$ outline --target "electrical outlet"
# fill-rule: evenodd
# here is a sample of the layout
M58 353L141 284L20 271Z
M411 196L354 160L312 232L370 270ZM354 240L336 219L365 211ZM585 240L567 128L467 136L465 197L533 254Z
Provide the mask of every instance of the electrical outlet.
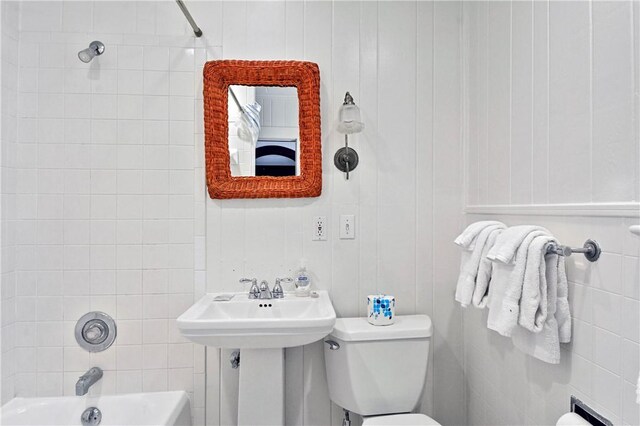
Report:
M340 215L340 239L355 239L355 215Z
M312 241L327 241L326 216L315 216L313 219L313 228Z

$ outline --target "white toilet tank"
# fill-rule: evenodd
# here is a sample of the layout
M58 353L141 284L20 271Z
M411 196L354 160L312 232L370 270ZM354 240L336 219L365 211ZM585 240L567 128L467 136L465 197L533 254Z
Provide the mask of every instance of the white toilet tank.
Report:
M337 319L333 331L325 340L332 340L339 344L339 349L331 349L331 345L325 344L325 359L330 399L343 408L364 416L410 412L415 408L421 395L426 378L432 323L427 315L410 315L408 316L397 316L394 324L386 326L374 326L368 323L366 318L345 318Z

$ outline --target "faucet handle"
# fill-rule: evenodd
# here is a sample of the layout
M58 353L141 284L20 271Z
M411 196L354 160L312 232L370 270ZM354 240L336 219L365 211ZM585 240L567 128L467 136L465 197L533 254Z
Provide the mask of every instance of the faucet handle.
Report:
M258 299L260 295L260 291L257 284L257 279L255 278L250 279L248 278L242 278L238 281L242 284L248 283L252 283L249 291L249 299Z
M285 283L292 283L293 281L293 279L289 277L284 277L286 278L276 278L276 283L284 282Z
M273 294L273 298L284 298L284 291L282 287L281 282L283 282L290 283L294 281L290 278L276 278L272 293Z

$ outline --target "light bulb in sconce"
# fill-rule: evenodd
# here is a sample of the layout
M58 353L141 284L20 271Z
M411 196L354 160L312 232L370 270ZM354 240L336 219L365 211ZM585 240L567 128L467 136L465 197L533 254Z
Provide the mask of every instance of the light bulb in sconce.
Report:
M361 120L360 108L355 104L354 100L350 93L346 92L343 104L340 109L339 114L339 121L337 130L345 135L345 146L337 151L334 157L334 163L337 168L346 174L346 179L349 179L350 172L356 168L359 162L359 158L357 153L354 149L349 147L348 142L348 135L362 132L364 128L364 124Z
M346 92L345 98L339 112L339 117L338 132L345 134L352 134L361 132L364 128L364 124L361 120L361 116L359 107L355 103L349 92Z

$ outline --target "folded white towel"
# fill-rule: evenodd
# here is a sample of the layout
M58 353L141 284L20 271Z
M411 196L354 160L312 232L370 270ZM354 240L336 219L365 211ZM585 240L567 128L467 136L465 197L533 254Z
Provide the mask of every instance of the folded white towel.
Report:
M543 230L530 229L529 233L521 240L515 256L515 264L510 263L494 262L493 268L494 273L490 289L489 311L487 327L493 330L504 336L509 337L518 323L519 307L527 261L529 246L536 237L547 234ZM499 235L493 249L494 250L501 239L503 243L511 244L512 239L505 240L501 237L510 230L508 229Z
M548 363L556 364L560 362L560 343L568 343L571 339L571 318L568 301L568 284L566 274L564 257L553 254L545 254L548 243L552 241L545 237L539 237L532 243L529 259L533 262L532 269L539 265L540 271L544 270L544 276L540 276L538 284L540 295L534 294L534 284L525 280L525 286L521 303L521 314L518 323L523 326L515 329L512 335L512 340L515 346L524 352ZM535 309L534 300L539 300L539 307ZM541 257L537 254L542 254L541 263L537 263Z
M470 224L453 242L461 247L469 250L473 250L475 241L478 236L482 230L489 226L493 226L500 225L504 227L506 226L502 223L497 221L478 221Z
M559 335L559 341L562 343L567 343L571 341L571 336L572 322L568 298L568 283L565 266L565 258L562 256L558 256L557 273L557 299L556 318L558 323Z
M492 231L487 240L482 251L480 263L478 269L475 288L473 292L472 301L473 305L478 308L484 308L487 306L489 287L492 278L493 262L486 257L489 251L493 246L498 236L503 232L503 228L499 228Z
M479 269L482 259L482 254L486 252L487 243L488 239L495 231L504 229L506 226L502 224L486 226L478 235L475 241L473 251L463 250L461 257L460 271L455 294L455 300L459 302L463 308L471 304L473 294L476 287Z
M554 281L557 280L557 268L558 256L546 256L546 251L547 247L550 242L556 242L552 236L544 235L535 238L531 244L529 249L520 305L520 311L518 320L518 324L526 329L535 333L542 331L547 315L547 265L551 266L549 279Z
M512 339L514 346L523 352L545 362L552 364L559 364L561 355L559 343L558 326L555 316L549 312L547 319L543 327L542 331L538 333L534 333L519 326L513 330ZM556 308L549 305L549 311Z
M507 264L512 263L516 254L524 239L530 234L535 231L542 231L547 234L551 233L545 228L539 226L527 225L521 225L508 228L497 239L493 247L489 252L487 256L490 260L501 262Z
M559 327L556 318L558 279L558 266L559 262L557 254L548 254L546 261L547 305L547 314L546 319L540 331L536 333L530 331L522 327L517 327L512 334L512 341L515 347L528 354L547 363L558 364L561 356L560 347Z

